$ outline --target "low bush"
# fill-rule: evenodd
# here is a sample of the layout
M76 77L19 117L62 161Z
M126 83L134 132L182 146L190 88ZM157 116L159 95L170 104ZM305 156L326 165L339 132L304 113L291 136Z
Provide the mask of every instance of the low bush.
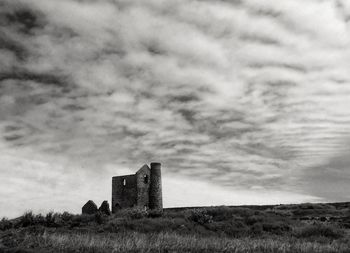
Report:
M263 225L261 223L257 222L258 223L254 223L250 228L250 233L253 235L258 236L256 235L260 235L264 232L263 229Z
M207 211L207 209L196 209L192 210L188 218L190 220L203 225L204 224L210 223L213 222L213 216L209 215Z
M115 233L120 232L120 228L118 224L115 220L113 220L109 222L103 226L103 230L106 232Z
M94 221L98 224L104 224L106 222L106 218L105 217L101 212L97 212L94 216Z
M237 219L240 218L244 218L252 216L254 213L251 209L238 207L232 207L220 206L218 207L213 207L205 208L207 214L212 216L214 221L220 221L229 220L233 218Z
M116 215L118 217L124 217L132 219L140 219L148 216L148 211L142 208L134 207L136 208L129 208L123 209L117 212Z
M77 215L73 217L72 222L72 226L76 226L85 225L87 224L95 221L95 216L94 214L90 215L86 214L81 214L83 215Z
M33 225L35 225L35 215L30 211L29 211L25 213L20 217L19 221L19 225L22 227L25 227Z
M229 222L227 221L213 222L205 225L205 227L209 230L215 232L215 234L224 235L232 237L242 237L248 235L249 231L249 228L242 222L233 220Z
M0 222L0 230L7 230L12 228L13 227L13 223L9 220L6 218L2 218Z
M250 226L255 224L256 223L261 222L265 219L264 218L263 216L254 215L252 216L247 217L245 221L247 225L249 225Z
M162 217L165 217L170 219L173 218L184 218L188 217L188 215L189 211L187 210L163 210L163 214Z
M68 212L64 212L61 214L61 218L64 222L68 223L72 221L74 217L74 215Z
M322 224L311 224L313 225L308 225L304 227L295 229L293 233L295 237L300 238L321 237L326 237L332 239L338 239L344 237L345 233L344 230L334 226Z
M148 217L153 218L158 218L163 216L163 211L161 210L149 210L148 213Z
M285 233L286 232L290 231L291 229L289 225L285 223L277 221L276 222L270 221L272 222L262 222L262 225L263 231L268 232L274 234L281 235Z
M45 225L45 217L41 214L37 214L39 215L34 215L34 224L32 225Z
M293 215L298 216L310 216L314 217L323 216L333 216L342 215L342 211L337 209L333 206L325 204L302 204L294 207L292 211Z
M28 211L21 216L15 224L14 226L17 227L25 227L37 225L40 225L48 227L60 227L64 226L69 225L74 221L76 221L80 219L80 215L75 216L66 212L62 214L58 213L50 212L48 213L44 216L41 214L34 215L31 211Z
M55 218L55 214L52 212L50 212L46 214L45 219L45 223L47 227L55 227L56 225Z

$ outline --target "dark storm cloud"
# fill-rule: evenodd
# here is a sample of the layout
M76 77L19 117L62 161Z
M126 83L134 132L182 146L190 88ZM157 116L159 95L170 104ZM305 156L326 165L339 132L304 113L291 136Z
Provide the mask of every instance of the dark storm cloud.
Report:
M12 40L5 35L7 34L1 33L0 34L0 49L6 50L12 52L18 59L23 60L28 57L28 53L26 49L23 45L18 42Z
M27 34L32 34L36 29L41 28L44 26L43 21L39 19L38 14L37 12L36 14L33 10L26 8L19 8L21 9L16 9L11 12L5 13L1 13L3 16L1 24L3 26L9 27L14 26L21 32Z
M69 81L70 80L68 80L62 76L56 74L48 73L38 73L30 72L25 70L23 71L19 69L14 69L10 72L0 72L0 82L2 81L9 80L26 81L30 81L43 84L52 85L52 84L57 86L64 87L68 85Z

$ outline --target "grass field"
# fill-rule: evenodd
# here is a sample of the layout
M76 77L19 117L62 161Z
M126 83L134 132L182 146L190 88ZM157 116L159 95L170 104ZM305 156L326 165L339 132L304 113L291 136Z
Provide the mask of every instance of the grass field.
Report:
M0 223L0 252L243 252L350 252L350 203L341 203L337 204L315 204L237 207L213 207L174 209L165 209L163 213L133 209L124 210L111 216L105 216L100 214L92 215L75 215L67 213L50 213L44 216L39 214L35 215L29 212L18 218L13 220L2 219Z

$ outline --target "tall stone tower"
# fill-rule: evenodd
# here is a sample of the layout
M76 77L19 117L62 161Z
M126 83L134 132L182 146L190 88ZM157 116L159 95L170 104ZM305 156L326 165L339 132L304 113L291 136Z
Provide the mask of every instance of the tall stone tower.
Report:
M161 175L161 164L159 163L151 163L150 166L151 173L150 174L150 180L149 201L149 205L150 209L161 209L163 208L162 197Z

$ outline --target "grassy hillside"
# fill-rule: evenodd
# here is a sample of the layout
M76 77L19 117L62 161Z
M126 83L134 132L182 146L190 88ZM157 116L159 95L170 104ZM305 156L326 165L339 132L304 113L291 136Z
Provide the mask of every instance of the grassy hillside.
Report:
M180 208L166 209L163 213L136 209L123 210L111 216L105 216L100 214L92 215L75 215L67 213L50 213L44 216L39 214L35 215L29 212L18 218L13 220L2 219L0 223L0 252L238 252L350 252L350 203L336 203L334 204L314 204L263 206Z

